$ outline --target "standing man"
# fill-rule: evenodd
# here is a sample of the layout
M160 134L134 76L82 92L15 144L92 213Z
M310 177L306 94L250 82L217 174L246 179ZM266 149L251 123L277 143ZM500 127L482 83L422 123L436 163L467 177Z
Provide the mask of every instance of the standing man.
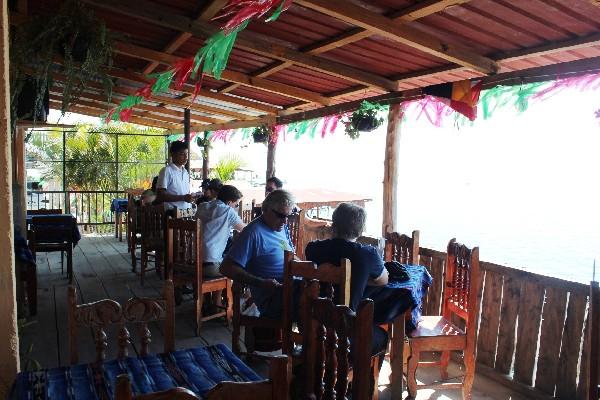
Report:
M280 190L283 188L283 184L281 180L274 176L267 179L265 186L265 198L270 193L276 190Z
M188 157L187 151L188 147L187 143L179 141L171 142L170 151L171 162L160 170L157 183L157 195L156 204L166 203L170 209L178 208L183 209L191 208L192 195L190 193L190 179L189 174L185 167Z

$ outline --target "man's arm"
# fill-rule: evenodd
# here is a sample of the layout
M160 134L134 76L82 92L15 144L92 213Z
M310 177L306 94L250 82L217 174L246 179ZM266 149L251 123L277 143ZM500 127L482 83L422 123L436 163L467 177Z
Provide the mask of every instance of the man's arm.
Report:
M177 195L173 194L167 193L166 189L162 188L158 188L160 189L157 189L157 203L170 202L174 202L183 201L188 202L188 203L192 201L192 195L190 194Z
M368 281L367 285L370 286L385 286L388 282L388 272L386 268L384 267L380 275L376 278L370 278Z
M230 257L226 257L220 267L220 272L224 275L233 280L250 286L260 287L263 289L274 289L281 285L276 279L264 279L249 273L238 264L234 262Z

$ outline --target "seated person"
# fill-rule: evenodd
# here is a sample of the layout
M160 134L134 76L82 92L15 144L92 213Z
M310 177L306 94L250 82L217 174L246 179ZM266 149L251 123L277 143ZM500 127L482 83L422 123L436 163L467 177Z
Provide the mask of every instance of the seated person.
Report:
M220 179L215 178L213 179L207 179L203 180L201 186L203 194L196 202L198 204L214 200L216 199L220 189L223 185Z
M152 205L156 198L155 194L152 190L148 189L141 194L141 205Z
M189 174L185 167L188 156L188 144L180 141L173 141L170 146L170 150L171 162L160 170L157 182L157 195L156 204L166 203L170 209L178 208L179 209L186 209L191 208L192 195L190 193L190 181Z
M203 243L203 277L210 278L220 277L219 268L223 258L223 254L232 229L240 231L246 226L240 218L236 209L243 194L235 187L230 185L223 185L215 200L199 204L196 215L202 222L203 233L202 237Z
M333 239L329 239L311 242L306 246L305 255L307 259L317 264L328 263L338 265L343 257L351 261L350 308L355 311L362 299L366 298L365 293L367 286L385 286L388 282L388 274L384 266L383 261L374 247L357 243L356 239L363 233L367 214L363 208L351 203L340 203L333 213L332 220ZM373 338L373 353L376 354L387 346L387 334L380 328L374 325Z
M270 193L276 190L281 190L283 187L283 182L279 179L274 176L267 179L265 186L265 196L266 196Z
M251 290L253 299L262 316L276 319L281 317L282 307L282 285L284 266L284 250L294 251L286 222L294 207L295 200L292 194L283 190L277 190L270 193L262 203L262 215L248 224L233 243L221 266L220 272L235 281L249 285Z

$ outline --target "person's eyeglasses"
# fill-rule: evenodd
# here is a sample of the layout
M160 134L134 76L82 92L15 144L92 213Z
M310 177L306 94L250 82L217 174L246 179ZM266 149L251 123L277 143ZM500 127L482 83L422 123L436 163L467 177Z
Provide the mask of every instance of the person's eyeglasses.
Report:
M292 214L285 214L277 211L273 209L270 210L281 220L286 220L291 217Z

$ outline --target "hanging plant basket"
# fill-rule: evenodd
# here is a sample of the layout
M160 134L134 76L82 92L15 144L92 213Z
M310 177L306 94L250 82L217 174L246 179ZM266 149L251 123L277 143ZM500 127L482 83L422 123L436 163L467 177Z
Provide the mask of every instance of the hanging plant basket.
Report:
M18 119L32 121L46 122L49 112L49 92L48 87L41 91L41 98L38 100L42 103L36 106L36 100L38 96L38 84L34 78L27 77L24 81L16 102L16 107L15 114Z
M378 116L378 113L384 109L384 106L378 104L370 103L366 101L363 101L360 108L351 115L348 120L342 122L346 125L345 133L353 139L360 137L360 132L370 132L378 128L383 122L383 117Z
M255 128L252 134L254 142L257 143L267 143L268 139L270 135L270 130L268 127L264 126L260 126L260 127Z

